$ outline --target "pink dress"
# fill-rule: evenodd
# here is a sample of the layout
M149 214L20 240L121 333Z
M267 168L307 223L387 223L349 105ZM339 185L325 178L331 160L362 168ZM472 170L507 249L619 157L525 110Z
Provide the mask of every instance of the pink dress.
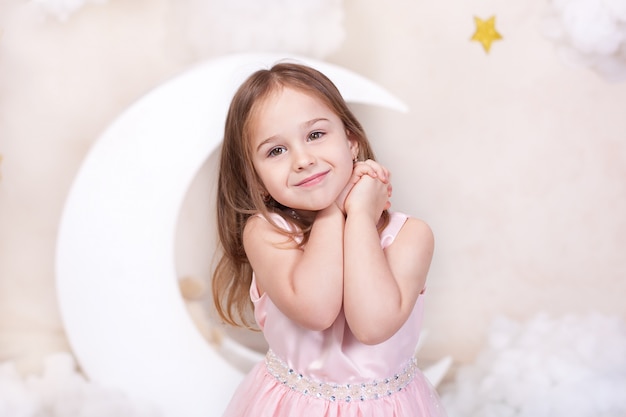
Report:
M420 331L423 311L423 296L419 297L412 313L406 322L393 337L377 345L364 345L354 337L341 313L331 327L323 331L314 331L303 328L293 322L275 306L266 294L260 295L253 277L250 293L255 309L255 319L262 330L270 348L265 360L255 366L237 389L223 417L394 417L445 417L445 412L434 389L416 366L414 354ZM385 248L390 245L407 218L403 213L392 213L391 221L381 235L381 246Z

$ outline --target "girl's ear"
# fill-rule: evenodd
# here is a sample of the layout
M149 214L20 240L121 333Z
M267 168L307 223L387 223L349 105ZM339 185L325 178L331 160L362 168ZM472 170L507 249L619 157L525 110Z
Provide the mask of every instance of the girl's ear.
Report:
M354 136L350 131L346 129L346 135L349 143L349 147L353 156L353 160L357 159L358 158L359 150L359 145L358 141L354 138Z

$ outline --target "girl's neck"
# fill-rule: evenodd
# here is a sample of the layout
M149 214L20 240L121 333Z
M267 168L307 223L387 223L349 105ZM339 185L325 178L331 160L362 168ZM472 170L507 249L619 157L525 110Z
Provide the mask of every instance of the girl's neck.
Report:
M291 209L292 208L287 208L285 211L289 216L298 221L312 222L315 218L317 212L311 211Z

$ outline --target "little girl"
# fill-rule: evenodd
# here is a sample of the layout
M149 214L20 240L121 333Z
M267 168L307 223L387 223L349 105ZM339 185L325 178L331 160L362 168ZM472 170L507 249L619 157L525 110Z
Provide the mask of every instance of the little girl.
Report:
M219 235L223 254L214 274L213 293L218 313L228 324L250 326L252 312L270 347L265 360L253 369L238 388L224 415L228 417L301 417L318 416L391 417L446 416L435 392L415 364L414 354L422 319L422 295L433 251L433 233L423 221L389 210L391 190L388 171L376 161L363 129L332 82L320 72L300 64L280 63L268 70L260 70L251 75L236 92L228 112L220 164L217 207Z

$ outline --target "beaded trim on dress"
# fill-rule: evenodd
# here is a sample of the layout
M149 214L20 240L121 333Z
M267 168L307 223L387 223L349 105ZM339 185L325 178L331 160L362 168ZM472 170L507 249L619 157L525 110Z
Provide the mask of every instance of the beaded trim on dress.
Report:
M415 358L411 358L402 371L390 377L365 383L343 384L335 384L316 381L306 377L292 369L273 353L270 349L265 360L268 372L282 384L305 395L330 401L343 401L347 402L373 400L399 392L413 380L417 367Z

